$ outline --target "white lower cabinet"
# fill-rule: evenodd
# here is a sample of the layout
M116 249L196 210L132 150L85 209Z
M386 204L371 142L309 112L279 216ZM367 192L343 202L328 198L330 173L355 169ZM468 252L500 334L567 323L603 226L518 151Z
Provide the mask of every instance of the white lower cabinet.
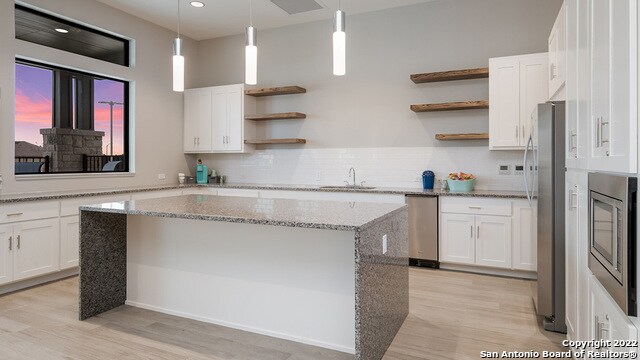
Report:
M4 284L12 281L13 277L13 258L12 254L13 244L13 225L0 225L0 284Z
M440 221L440 261L462 264L475 264L475 239L474 235L475 219L475 215L455 214L441 214Z
M63 270L79 266L79 215L60 217L60 269Z
M536 271L536 248L537 244L535 208L529 207L528 202L522 200L500 199L456 198L440 197L440 261L446 265L447 263L515 270Z
M530 206L527 201L522 200L513 202L513 227L512 232L513 236L512 249L513 258L512 259L512 268L517 270L536 271L537 267L537 215L535 206Z
M16 223L12 225L13 241L12 247L13 257L13 280L15 281L29 278L54 272L59 270L59 218L38 220Z
M599 340L616 341L626 340L637 341L638 337L637 328L622 311L594 276L590 275L589 292L589 322L590 324L589 339ZM637 347L612 346L599 349L592 350L604 352L604 351L621 352L638 351Z
M475 264L478 265L505 268L511 268L511 262L512 258L511 253L512 242L511 231L511 218L495 216L476 216L475 220L476 226L475 236L476 248L476 253Z

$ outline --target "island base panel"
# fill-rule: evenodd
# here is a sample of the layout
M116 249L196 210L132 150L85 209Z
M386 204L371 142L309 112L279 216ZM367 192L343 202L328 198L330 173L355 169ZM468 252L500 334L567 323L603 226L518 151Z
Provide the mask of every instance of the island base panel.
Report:
M126 299L127 215L111 213L87 211L81 211L80 222L80 229L79 296L79 319L83 320L125 304Z
M354 231L323 230L182 219L130 216L128 221L127 246L127 304L156 311L354 354L355 350L355 292Z

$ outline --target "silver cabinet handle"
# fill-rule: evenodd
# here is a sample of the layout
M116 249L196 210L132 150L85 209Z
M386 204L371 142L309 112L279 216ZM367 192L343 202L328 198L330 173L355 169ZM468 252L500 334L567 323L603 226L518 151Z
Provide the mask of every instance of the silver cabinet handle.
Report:
M20 247L21 241L20 242L21 238L21 237L19 234L16 239L17 241L17 245L16 243L17 249L20 249L21 245Z
M519 137L519 132L518 125L516 125L515 128L516 139L520 138Z
M473 235L473 225L471 225L470 228L470 238L471 238L475 237Z
M197 144L199 147L200 143L200 139L201 138L197 137Z
M196 137L194 137L193 140L193 144L195 147L196 143Z
M550 66L550 80L552 80L556 77L555 72L556 67L555 64L551 63Z
M9 251L11 251L13 246L12 247L13 239L12 237L9 237L9 249L8 247Z
M577 140L577 133L573 130L571 130L570 134L569 143L570 147L569 151L572 152L572 151L577 149L577 144L576 146L577 141L574 140Z
M609 142L609 139L605 140L603 134L604 126L607 125L608 127L609 123L608 121L604 121L604 118L601 118L600 125L600 131L601 145Z
M480 239L480 229L479 225L477 226L476 235L477 239Z
M8 216L18 216L23 215L23 212L18 212L20 213L12 213L5 215Z
M474 206L468 206L469 209L473 209L480 210L482 209L482 207Z
M526 126L522 125L522 137L524 140L525 136L525 127Z

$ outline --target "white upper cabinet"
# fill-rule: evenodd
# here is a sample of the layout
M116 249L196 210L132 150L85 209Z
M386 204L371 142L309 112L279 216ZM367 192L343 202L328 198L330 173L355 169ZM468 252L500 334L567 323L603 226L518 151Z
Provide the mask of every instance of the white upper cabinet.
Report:
M245 115L255 114L255 100L244 95L244 84L239 84L196 89L185 90L184 115L184 153L243 153L250 149L244 143L245 139L250 139L254 137L254 126L251 122L245 121Z
M637 2L633 0L591 0L589 37L590 57L590 111L589 124L590 134L589 169L594 170L630 173L637 173L637 110L638 94L637 90L638 78L637 69L638 65L637 58Z
M531 120L531 114L537 104L548 100L548 80L547 75L548 53L525 55L489 59L490 75L489 85L490 89L489 132L490 136L489 146L491 150L519 150L525 148L532 127Z
M564 89L566 78L566 44L567 40L566 35L566 3L563 3L560 10L548 39L548 47L549 51L548 56L549 60L548 68L549 88L548 93L551 100L565 100Z
M207 152L211 151L211 133L212 119L211 115L212 99L210 89L190 89L184 91L184 153L190 153Z

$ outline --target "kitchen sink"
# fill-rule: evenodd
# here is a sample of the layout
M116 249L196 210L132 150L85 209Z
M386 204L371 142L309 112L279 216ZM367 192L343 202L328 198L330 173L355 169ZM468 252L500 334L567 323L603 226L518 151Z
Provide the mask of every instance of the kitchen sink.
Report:
M346 185L342 185L340 186L323 186L319 188L322 189L326 189L345 190L368 190L375 189L375 187L361 186Z

